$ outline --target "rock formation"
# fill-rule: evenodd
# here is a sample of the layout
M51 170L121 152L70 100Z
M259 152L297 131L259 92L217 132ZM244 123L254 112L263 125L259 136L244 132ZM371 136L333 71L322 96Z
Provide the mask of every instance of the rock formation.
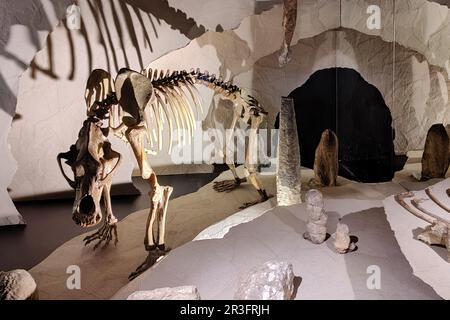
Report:
M337 185L337 177L339 169L338 154L338 139L334 132L328 129L322 133L321 139L315 153L314 172L315 176L314 183L319 186L325 186L325 187Z
M315 244L320 244L324 242L326 238L327 231L326 227L327 221L327 215L324 209L323 197L321 192L317 190L313 189L308 191L306 195L306 208L308 216L307 232L303 234L303 237L308 240Z
M274 261L269 261L260 266L253 269L245 275L241 277L234 299L239 300L288 300L293 297L294 289L294 276L292 264L286 262Z
M23 270L15 270L7 272L0 272L0 300L38 300L37 287L36 283L32 277L27 271Z
M297 129L295 112L293 99L283 97L280 113L279 150L278 155L277 188L277 200L278 206L288 206L301 203L301 175L300 152L299 141Z
M139 291L135 292L129 296L128 296L127 300L201 300L198 290L195 286L180 286L182 287L166 288L161 288L153 290L145 291Z
M435 178L444 178L449 166L449 138L445 127L441 124L435 124L429 129L427 136L422 159L422 171L421 180L424 181Z
M355 244L351 242L351 240L349 234L349 229L347 225L339 222L337 226L334 245L337 252L341 254L344 254L354 250L355 248Z
M280 68L287 64L290 60L290 48L296 26L297 22L297 12L298 0L284 0L283 13L283 21L284 37L282 46L279 58L279 62Z

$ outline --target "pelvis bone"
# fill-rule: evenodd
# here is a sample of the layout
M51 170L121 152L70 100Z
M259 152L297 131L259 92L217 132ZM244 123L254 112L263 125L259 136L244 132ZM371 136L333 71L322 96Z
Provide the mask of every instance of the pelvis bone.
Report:
M59 154L57 158L59 166L63 175L71 187L75 189L76 194L72 212L74 221L79 225L83 227L91 227L97 225L102 219L102 212L100 202L102 195L106 197L105 203L109 202L111 182L113 174L117 169L120 162L120 154L112 150L111 146L98 122L89 119L84 122L82 129L79 132L78 139L75 144L71 146L68 152ZM66 160L65 163L71 167L74 176L74 180L70 179L65 173L61 163L62 158ZM107 221L114 219L111 212L107 212ZM106 211L110 211L108 207Z

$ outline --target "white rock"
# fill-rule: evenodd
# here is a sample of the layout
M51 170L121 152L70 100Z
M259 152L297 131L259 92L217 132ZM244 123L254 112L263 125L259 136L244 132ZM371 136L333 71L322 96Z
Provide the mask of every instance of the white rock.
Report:
M239 300L288 300L292 298L294 290L294 276L292 264L286 262L274 261L269 261L260 266L253 269L245 275L241 277L234 299Z
M349 229L347 225L346 224L338 223L337 228L334 245L337 252L341 254L344 254L355 249L355 246L351 241L349 234Z
M0 300L24 300L37 298L36 292L37 288L36 283L31 275L27 271L23 270L14 270L7 272L0 272Z
M234 214L205 229L196 236L193 241L207 240L212 239L222 239L233 227L250 222L258 218L263 215L270 210L274 208L274 204L271 200L264 202L245 209Z
M303 235L304 238L310 241L315 244L320 244L324 242L326 238L327 232L326 226L328 217L324 209L323 195L320 191L313 189L308 191L305 197L306 201L306 208L308 216L307 231Z
M127 300L201 300L198 290L195 286L180 286L182 287L166 288L161 288L153 290L145 291L138 291L128 296Z

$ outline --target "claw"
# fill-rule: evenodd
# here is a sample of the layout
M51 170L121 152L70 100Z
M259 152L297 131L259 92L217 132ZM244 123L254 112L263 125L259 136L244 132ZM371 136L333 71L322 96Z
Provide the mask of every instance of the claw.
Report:
M247 202L245 203L241 206L240 207L241 210L245 209L260 203L264 202L273 197L273 195L269 195L268 194L267 199L263 198L261 198L258 200L250 202Z
M118 242L117 226L115 223L113 224L106 224L93 234L85 237L83 240L85 246L96 240L98 240L95 245L93 249L95 250L103 243L102 249L103 247L103 249L107 247L110 243L113 238L114 238L114 243L116 247Z
M131 281L133 280L150 268L164 257L170 250L171 249L166 249L163 245L161 246L155 247L154 249L148 252L148 255L146 259L142 264L137 267L135 271L130 274L128 278L130 282Z

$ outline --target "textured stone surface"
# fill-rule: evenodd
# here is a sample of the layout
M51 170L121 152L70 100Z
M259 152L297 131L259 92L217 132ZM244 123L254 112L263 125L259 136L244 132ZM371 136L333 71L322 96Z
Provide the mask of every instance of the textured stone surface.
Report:
M341 254L344 254L354 249L354 245L351 242L351 240L349 234L349 229L347 225L342 223L338 223L337 226L335 238L334 246L337 252Z
M450 146L449 141L449 137L445 128L442 124L434 124L428 132L422 158L422 169L421 180L424 181L436 178L444 178L449 167L449 153L448 151Z
M448 7L437 3L425 0L403 0L399 1L389 0L342 0L342 27L351 28L369 34L381 36L385 40L391 42L394 40L401 45L416 51L424 55L431 64L442 67L448 66L449 58L450 39L448 36L450 28L450 11ZM368 30L367 26L367 18L370 16L366 13L369 5L378 5L381 9L381 29ZM394 31L394 21L395 23L395 34Z
M194 286L181 286L183 287L167 288L162 288L153 290L145 291L139 291L132 294L126 300L201 300L201 298L197 288Z
M35 282L33 278L27 271L23 270L14 270L7 272L0 272L0 300L25 300L36 297L36 293L37 287Z
M328 217L324 209L323 195L320 191L313 189L306 193L305 198L306 206L308 217L308 222L306 226L307 232L302 236L306 239L310 241L315 244L320 244L324 242L326 238L327 232L327 221Z
M269 261L260 266L253 269L243 276L239 282L237 290L233 299L240 300L288 300L292 298L294 290L294 276L292 264L286 262L274 261Z
M281 105L280 118L279 140L278 149L277 196L277 202L279 206L287 206L301 203L301 176L300 151L295 114L294 103L292 98L283 97Z

